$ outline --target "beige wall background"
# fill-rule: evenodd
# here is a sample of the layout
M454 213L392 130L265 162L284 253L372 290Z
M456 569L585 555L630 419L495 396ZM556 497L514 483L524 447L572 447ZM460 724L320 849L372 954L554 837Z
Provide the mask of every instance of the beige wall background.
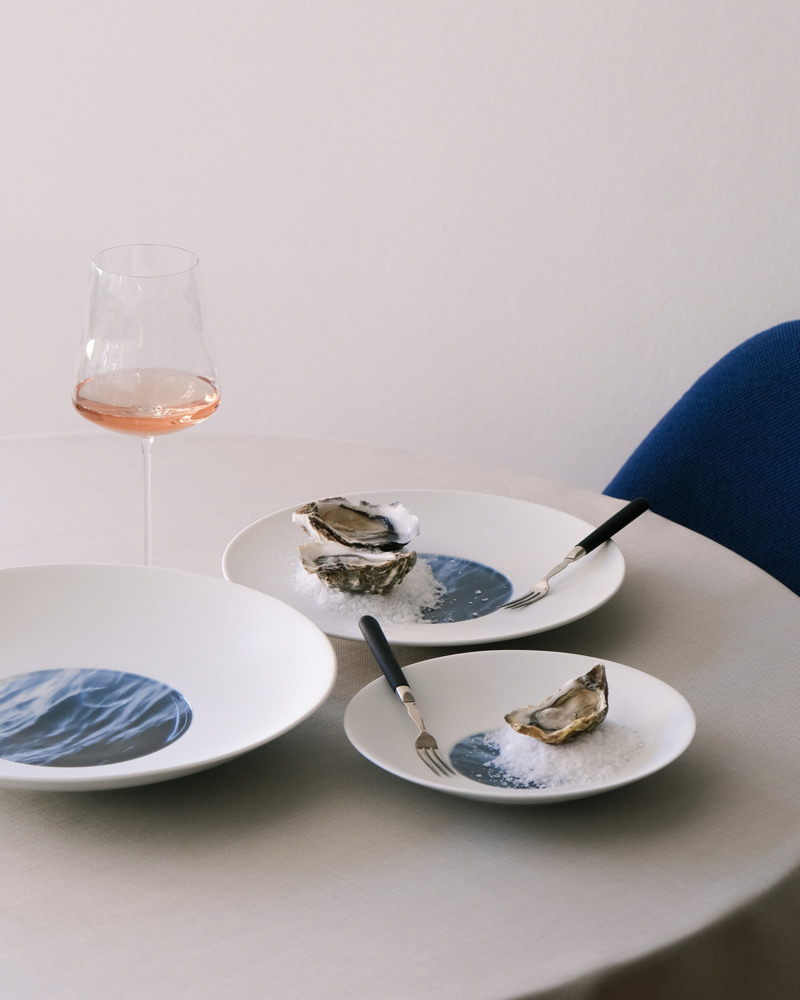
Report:
M209 325L222 373L223 404L206 431L251 431L383 443L508 465L601 490L643 435L700 373L733 346L767 326L800 316L800 4L792 0L293 0L5 0L0 37L0 265L4 383L0 434L90 430L70 406L72 360L82 327L89 260L98 249L126 242L169 242L193 249L202 259Z

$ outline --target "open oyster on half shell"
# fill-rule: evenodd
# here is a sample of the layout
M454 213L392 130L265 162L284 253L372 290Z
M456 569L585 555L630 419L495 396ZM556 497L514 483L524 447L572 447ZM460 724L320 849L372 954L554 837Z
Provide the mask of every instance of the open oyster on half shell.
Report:
M407 547L420 530L419 519L400 503L374 504L364 500L354 502L342 497L333 497L308 503L294 511L292 518L313 540L300 546L299 551L303 567L310 573L315 574L328 586L346 593L384 594L402 580L416 563L416 552Z
M608 709L608 688L604 664L598 664L587 673L566 683L540 704L516 709L505 716L505 721L517 731L548 744L559 744L569 741L581 732L588 732L600 725L606 717Z

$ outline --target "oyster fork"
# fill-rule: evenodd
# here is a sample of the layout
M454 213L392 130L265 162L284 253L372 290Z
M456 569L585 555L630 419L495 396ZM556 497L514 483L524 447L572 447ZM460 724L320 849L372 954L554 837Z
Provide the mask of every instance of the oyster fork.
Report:
M449 776L457 774L449 763L442 757L436 740L427 730L412 693L400 666L392 652L381 626L374 617L367 615L360 618L359 627L370 649L389 683L405 706L409 715L419 730L419 734L415 741L415 749L421 760L435 773L440 776Z
M633 500L604 522L570 550L561 562L552 569L528 592L500 606L500 608L517 609L526 607L546 596L550 590L549 579L603 543L649 508L649 502L641 497Z

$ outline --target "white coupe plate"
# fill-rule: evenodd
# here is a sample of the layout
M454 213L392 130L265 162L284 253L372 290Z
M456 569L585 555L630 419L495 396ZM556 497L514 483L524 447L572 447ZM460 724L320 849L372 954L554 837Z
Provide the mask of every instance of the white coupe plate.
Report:
M477 587L483 595L475 601L476 616L449 622L400 621L387 618L388 597L348 598L341 608L327 606L298 585L298 546L309 539L292 520L293 506L250 524L227 544L221 567L227 579L267 593L297 608L330 636L361 640L358 619L367 612L379 620L390 642L405 645L466 645L506 640L555 628L587 615L609 600L621 586L625 571L624 558L614 542L607 542L552 579L550 595L525 609L500 609L487 614L487 595L493 592L496 604L528 589L595 527L565 512L521 500L490 495L452 491L399 490L347 493L351 500L365 499L382 503L400 500L420 518L421 530L412 547L420 554L453 557L458 564L474 565L491 574L493 580L478 579Z
M171 779L216 765L280 736L309 715L326 699L336 676L335 654L327 637L297 611L264 594L218 579L171 570L129 566L61 565L0 569L0 600L4 621L0 642L0 786L42 790L87 790L123 787Z
M560 747L543 748L551 755L564 751L584 753L595 744L597 770L626 758L617 754L614 746L635 744L627 760L614 773L594 778L589 772L579 780L535 788L500 787L463 776L437 777L418 757L413 745L417 731L399 699L382 676L366 686L351 700L344 717L345 732L356 750L381 768L411 782L453 795L508 804L542 804L599 794L647 777L675 760L691 743L695 730L695 716L687 701L667 684L643 672L624 665L576 654L527 650L471 651L422 661L402 668L428 728L437 739L440 749L456 763L453 748L477 734L504 729L504 715L515 708L541 702L571 678L583 675L599 661L605 664L609 690L609 712L600 728ZM595 750L587 756L593 767ZM543 746L522 735L536 748ZM479 754L477 767L484 767Z

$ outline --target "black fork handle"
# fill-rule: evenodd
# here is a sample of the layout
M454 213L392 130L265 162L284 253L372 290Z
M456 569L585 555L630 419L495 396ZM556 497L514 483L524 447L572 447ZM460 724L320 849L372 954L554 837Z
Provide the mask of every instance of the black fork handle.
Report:
M389 645L388 641L379 623L374 617L367 615L360 618L359 627L372 653L390 685L394 691L400 686L409 686L405 676Z
M594 530L578 544L587 553L591 551L610 538L649 508L649 503L647 499L640 497L633 500Z

